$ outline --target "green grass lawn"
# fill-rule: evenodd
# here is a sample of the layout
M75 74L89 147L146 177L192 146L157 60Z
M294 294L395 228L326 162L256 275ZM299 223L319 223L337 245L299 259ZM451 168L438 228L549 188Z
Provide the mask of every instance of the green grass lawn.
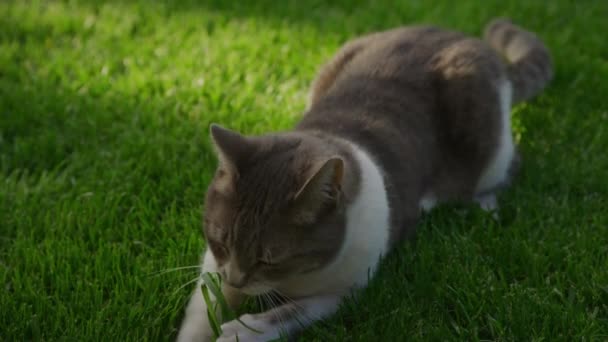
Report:
M291 128L304 110L307 90L317 68L346 40L362 33L411 23L434 23L478 35L493 16L507 16L540 35L554 53L556 78L542 96L514 109L514 123L525 164L514 186L501 195L501 219L498 223L472 206L444 205L422 219L416 240L403 245L387 259L370 287L354 300L348 300L336 316L309 329L305 340L548 340L608 340L608 3L604 0L590 1L343 1L327 4L320 1L123 1L0 1L0 302L0 341L51 340L92 341L168 340L175 337L197 270L159 271L197 264L204 242L201 235L202 198L216 163L208 138L208 125L214 121L250 134Z

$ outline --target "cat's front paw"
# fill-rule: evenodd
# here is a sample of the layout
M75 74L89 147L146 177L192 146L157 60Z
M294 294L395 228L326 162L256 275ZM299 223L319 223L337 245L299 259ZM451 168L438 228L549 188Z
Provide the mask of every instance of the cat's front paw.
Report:
M240 319L244 324L236 320L225 323L221 326L222 334L217 340L217 342L232 342L236 341L245 342L263 342L279 338L280 334L277 326L270 321L266 315L260 314L255 315L247 314L240 317Z
M187 317L181 327L176 340L178 342L209 342L213 341L213 331L206 318L201 316L196 315L192 315Z

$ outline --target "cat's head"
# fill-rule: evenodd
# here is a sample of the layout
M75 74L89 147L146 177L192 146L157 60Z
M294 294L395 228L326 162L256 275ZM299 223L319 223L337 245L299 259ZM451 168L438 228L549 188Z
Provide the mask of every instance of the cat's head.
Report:
M244 136L216 125L211 125L211 135L220 164L208 189L205 202L204 231L208 246L218 262L218 269L224 281L246 293L257 294L268 291L285 280L302 273L312 272L330 263L341 247L344 236L344 204L342 186L344 175L344 159L331 154L323 143L308 136L289 133L256 137Z

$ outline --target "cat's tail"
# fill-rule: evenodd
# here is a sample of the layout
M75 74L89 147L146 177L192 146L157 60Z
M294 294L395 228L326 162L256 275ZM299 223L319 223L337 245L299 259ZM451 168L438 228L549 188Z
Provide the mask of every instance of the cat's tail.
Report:
M546 86L553 76L553 66L551 57L547 48L544 44L536 35L513 24L509 19L494 19L486 26L484 38L490 45L494 49L504 56L507 60L508 64L508 74L513 86L513 103L515 103L526 100L536 95Z

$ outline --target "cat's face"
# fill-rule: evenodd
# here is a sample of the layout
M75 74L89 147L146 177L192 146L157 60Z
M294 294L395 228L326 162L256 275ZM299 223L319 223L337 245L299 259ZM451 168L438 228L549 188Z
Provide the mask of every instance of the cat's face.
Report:
M266 292L293 276L321 268L333 259L340 248L344 236L344 208L341 198L341 184L343 172L342 159L325 157L303 138L291 136L244 137L217 126L212 126L212 135L220 162L214 178L208 189L205 204L204 230L208 246L216 258L221 276L228 284L249 294L258 294Z

